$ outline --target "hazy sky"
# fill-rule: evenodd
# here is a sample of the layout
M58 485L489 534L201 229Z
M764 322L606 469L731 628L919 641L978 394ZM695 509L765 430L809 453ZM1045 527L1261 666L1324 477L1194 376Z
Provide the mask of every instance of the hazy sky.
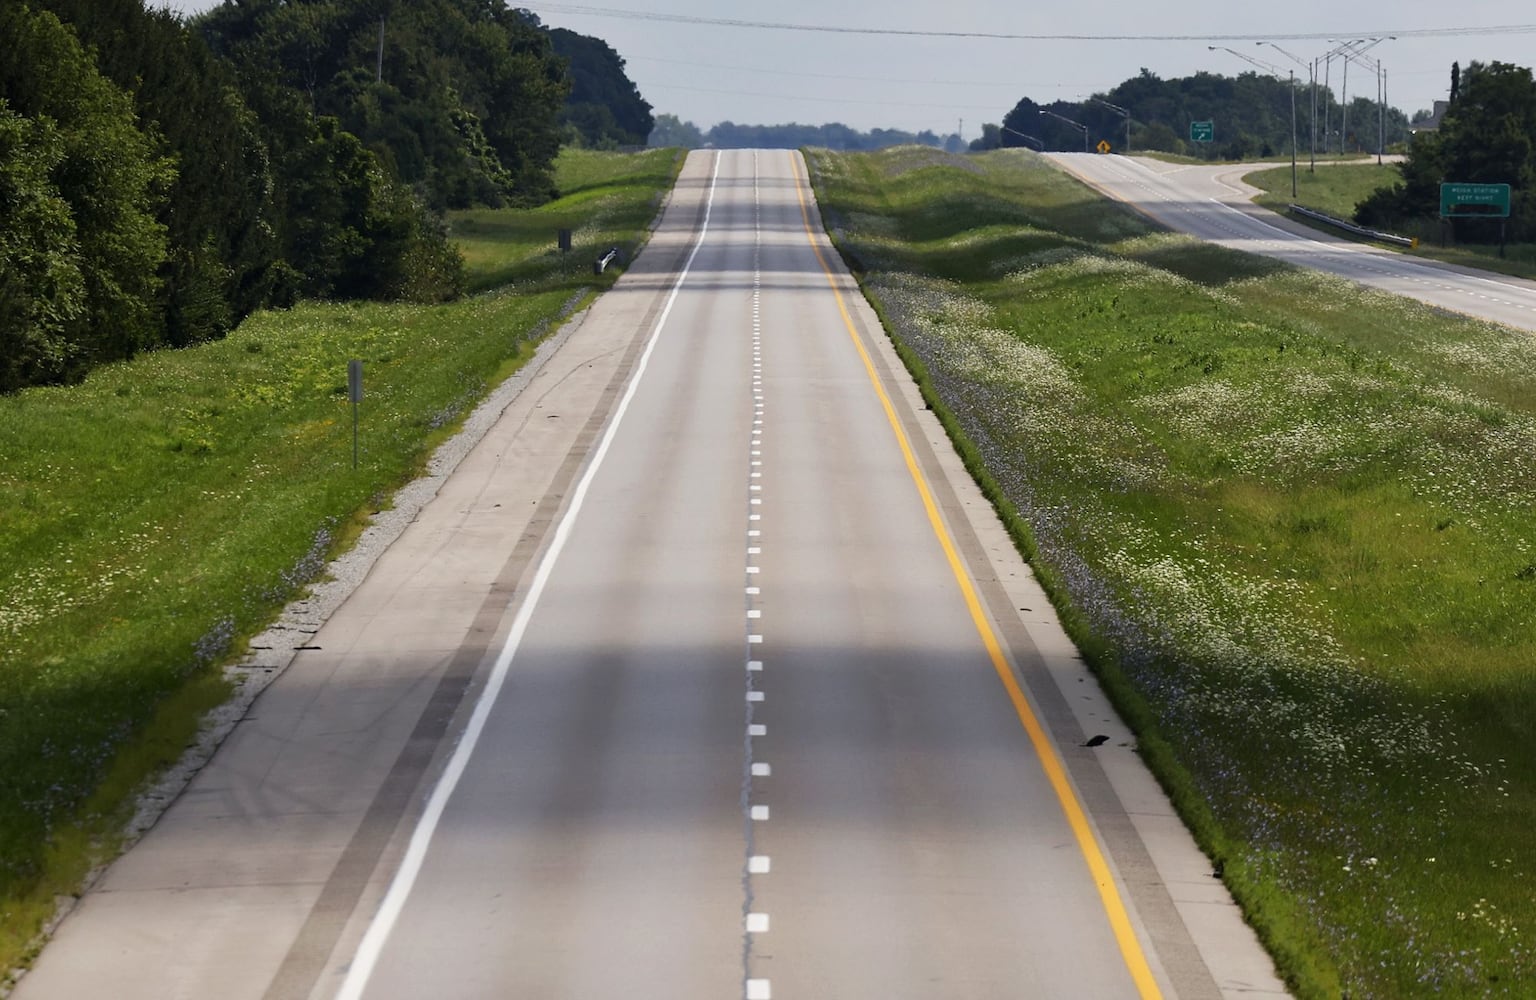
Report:
M965 138L976 137L983 122L998 122L1019 98L1074 101L1107 90L1144 67L1165 78L1204 70L1229 75L1259 68L1211 45L1224 46L1306 78L1307 70L1256 39L1270 39L1306 64L1334 47L1329 41L1399 35L1372 48L1385 70L1388 102L1410 113L1446 96L1451 62L1500 61L1536 66L1536 11L1527 0L1354 0L1293 0L1285 4L1253 4L1235 0L1165 0L1161 3L1095 0L1043 3L996 0L884 1L786 0L750 6L698 0L611 0L542 4L516 0L550 25L605 39L626 61L629 75L657 113L671 113L705 128L722 120L756 124L840 122L863 130L880 127L951 133L962 124ZM1029 37L938 37L785 29L769 24L844 29L885 29ZM1376 79L1356 64L1348 72L1349 94L1375 97ZM174 9L191 12L217 6L217 0L163 0ZM1341 62L1334 60L1329 79L1339 94ZM755 26L692 22L688 19L753 22ZM1045 35L1088 37L1050 40Z

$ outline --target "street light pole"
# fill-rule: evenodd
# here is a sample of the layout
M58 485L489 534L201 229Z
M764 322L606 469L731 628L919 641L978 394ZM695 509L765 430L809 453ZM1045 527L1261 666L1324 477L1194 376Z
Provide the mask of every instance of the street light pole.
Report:
M1040 151L1044 151L1045 145L1044 141L1034 136L1019 131L1005 125L999 125L999 128L1003 131L1009 132L1033 143L1039 144Z
M1309 64L1275 43L1267 41L1258 41L1256 45L1268 45L1309 71L1309 87L1311 99L1311 108L1309 118L1310 142L1310 155L1309 172L1315 172L1316 142L1317 137L1316 120L1317 101L1316 58ZM1294 130L1294 113L1293 115L1293 132Z
M1291 105L1292 131L1291 169L1292 179L1292 195L1293 199L1297 198L1297 135L1295 97L1295 76L1293 70L1288 70Z
M1344 82L1341 88L1341 154L1344 149L1343 145L1347 138L1347 117L1348 113L1347 94L1347 71L1351 61L1358 60L1367 65L1373 61L1362 58L1365 52L1386 40L1393 40L1397 36L1383 36L1369 39L1358 39L1345 43L1340 47L1344 60ZM1378 85L1379 83L1379 61L1378 64Z
M1040 109L1039 114L1051 117L1073 126L1081 130L1083 134L1084 146L1084 152L1087 153L1091 151L1089 143L1089 129L1087 125L1047 110Z
M1324 62L1324 108L1325 112L1324 149L1325 155L1328 150L1331 119L1331 105L1332 101L1331 86L1331 62L1332 58L1346 52L1350 46L1361 43L1365 39L1358 39L1340 42L1336 39L1329 39L1329 43L1336 46L1321 57ZM1343 129L1341 129L1340 153L1343 153Z
M1128 155L1131 151L1131 115L1129 111L1105 100L1095 97L1089 99L1104 106L1121 115L1125 120L1126 138L1124 151Z
M1297 133L1295 99L1295 82L1294 71L1288 70L1291 109L1292 141L1291 148L1293 198L1297 197ZM1225 51L1256 66L1277 77L1280 70L1278 66L1249 56L1236 50L1221 46L1208 46L1208 50L1218 50Z

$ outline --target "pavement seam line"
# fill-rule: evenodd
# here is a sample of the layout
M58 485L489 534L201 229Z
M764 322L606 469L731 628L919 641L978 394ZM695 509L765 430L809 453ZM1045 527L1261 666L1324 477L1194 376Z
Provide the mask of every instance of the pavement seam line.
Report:
M1038 756L1042 768L1057 797L1093 879L1126 967L1143 1000L1161 1000L1162 994L1146 958L1097 837L1067 775L1064 764L1023 693L952 540L890 398L855 327L838 281L816 238L805 196L805 182L795 157L790 159L806 237L835 297L846 330L862 362L896 440L933 531L945 555L988 656Z

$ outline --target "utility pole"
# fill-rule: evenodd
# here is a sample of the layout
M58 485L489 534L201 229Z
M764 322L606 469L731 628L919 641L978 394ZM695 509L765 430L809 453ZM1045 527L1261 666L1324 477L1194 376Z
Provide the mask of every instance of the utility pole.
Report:
M385 17L381 16L378 40L377 52L376 75L376 82L382 83L382 67L385 36Z

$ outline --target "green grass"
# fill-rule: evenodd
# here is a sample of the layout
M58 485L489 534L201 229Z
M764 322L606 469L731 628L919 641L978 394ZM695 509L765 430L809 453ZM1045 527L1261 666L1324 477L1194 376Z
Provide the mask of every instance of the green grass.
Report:
M1289 204L1294 203L1347 220L1352 220L1356 206L1378 188L1400 182L1401 176L1393 164L1378 165L1371 163L1330 165L1310 174L1303 163L1297 173L1297 197L1291 198L1291 172L1289 167L1259 171L1245 177L1245 181L1266 192L1255 199L1257 203L1283 214ZM1496 245L1468 244L1441 246L1440 242L1444 237L1438 222L1429 221L1406 227L1398 234L1419 240L1419 246L1404 252L1434 260L1536 280L1536 244L1515 244L1507 246L1502 257ZM1297 221L1337 235L1340 230L1293 215Z
M1294 203L1347 220L1352 219L1356 206L1379 188L1400 180L1400 175L1394 164L1358 163L1329 163L1321 165L1313 172L1302 159L1296 170L1296 195L1292 196L1292 172L1290 166L1268 169L1245 176L1244 180L1266 192L1255 200L1261 205L1283 213L1289 204Z
M1536 338L1155 230L1029 155L1011 151L966 158L910 149L874 154L813 154L813 172L827 221L929 397L1050 590L1067 625L1140 735L1138 743L1302 997L1525 996L1536 973L1528 942L1536 917L1530 833L1536 810L1536 534Z
M573 234L571 257L575 263L574 278L589 277L592 261L611 246L619 246L630 260L655 213L657 192L669 189L679 167L676 150L661 149L625 156L575 149L563 151L559 164L559 200L530 211L473 210L453 213L451 221L455 242L465 256L472 291L518 284L528 280L543 281L549 255L557 253L557 231L570 228Z
M593 277L589 253L597 245L638 246L682 160L674 150L631 155L566 152L558 163L564 199L539 210L461 213L453 217L476 287L493 289L449 305L313 304L253 316L225 340L182 351L158 352L99 370L78 387L32 389L0 399L0 973L25 959L58 894L71 893L90 866L110 854L139 787L188 745L202 713L228 694L218 667L321 571L376 506L410 478L480 398L530 356L537 338L614 277ZM353 357L364 361L365 398L361 408L361 461L354 471L345 365ZM554 253L555 229L564 225L583 234L573 255Z

